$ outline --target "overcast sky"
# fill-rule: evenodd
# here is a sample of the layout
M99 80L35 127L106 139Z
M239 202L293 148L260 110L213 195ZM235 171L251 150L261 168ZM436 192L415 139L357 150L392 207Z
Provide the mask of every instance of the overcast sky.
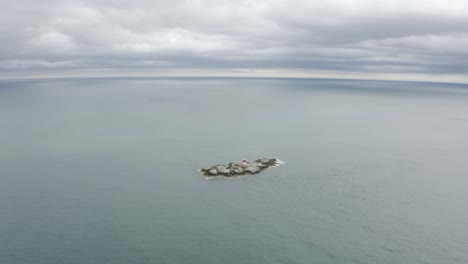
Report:
M468 0L329 0L325 1L303 0L188 1L170 0L94 0L70 1L48 0L22 0L10 1L2 0L0 14L0 78L48 76L151 75L205 75L292 76L343 76L347 77L374 76L385 78L404 79L411 76L421 79L428 78L461 81L468 81Z

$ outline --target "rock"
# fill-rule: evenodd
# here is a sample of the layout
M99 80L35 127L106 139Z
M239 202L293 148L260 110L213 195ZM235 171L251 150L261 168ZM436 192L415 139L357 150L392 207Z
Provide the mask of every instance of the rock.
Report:
M231 170L223 166L218 166L217 168L217 172L221 174L228 174L232 171Z
M220 176L231 177L240 175L251 174L256 174L267 168L278 165L278 160L274 158L263 158L250 162L243 163L241 162L232 162L227 165L217 165L210 167L206 169L199 170L206 176Z
M260 172L260 167L255 165L253 165L248 167L244 170L249 172L251 172L249 173L255 174Z
M232 168L231 171L237 174L242 174L243 170L243 169L239 167L234 167L236 168Z

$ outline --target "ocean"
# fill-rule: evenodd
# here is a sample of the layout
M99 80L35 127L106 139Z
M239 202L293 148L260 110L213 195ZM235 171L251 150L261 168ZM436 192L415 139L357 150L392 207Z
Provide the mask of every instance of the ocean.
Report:
M308 79L202 78L91 78L0 81L0 264L58 264L111 263L115 264L246 263L468 263L468 85L435 83ZM263 157L280 158L286 164L249 176L208 179L199 174L198 169L216 164Z

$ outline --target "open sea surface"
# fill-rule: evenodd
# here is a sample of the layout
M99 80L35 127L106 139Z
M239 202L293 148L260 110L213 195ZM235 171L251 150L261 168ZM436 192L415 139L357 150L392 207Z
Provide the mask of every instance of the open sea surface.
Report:
M468 263L468 85L404 82L351 81L341 80L200 78L109 79L68 79L0 81L0 263L5 264L135 264L304 263L389 263ZM196 170L211 165L261 157L275 157L285 161L284 165L266 170L260 174L229 179L205 179Z

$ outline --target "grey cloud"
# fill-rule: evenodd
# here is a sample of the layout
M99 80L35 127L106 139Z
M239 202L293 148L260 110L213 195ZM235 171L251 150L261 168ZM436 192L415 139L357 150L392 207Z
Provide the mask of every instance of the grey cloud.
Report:
M147 0L125 1L71 1L49 0L40 1L25 0L6 3L0 14L1 45L0 50L0 70L10 73L15 72L50 71L81 69L93 70L106 69L132 70L145 69L254 69L323 70L349 72L385 73L460 74L466 76L468 51L468 2L463 0L404 1L336 0L326 1L286 0L256 1L252 0L236 1L181 1L151 1Z

